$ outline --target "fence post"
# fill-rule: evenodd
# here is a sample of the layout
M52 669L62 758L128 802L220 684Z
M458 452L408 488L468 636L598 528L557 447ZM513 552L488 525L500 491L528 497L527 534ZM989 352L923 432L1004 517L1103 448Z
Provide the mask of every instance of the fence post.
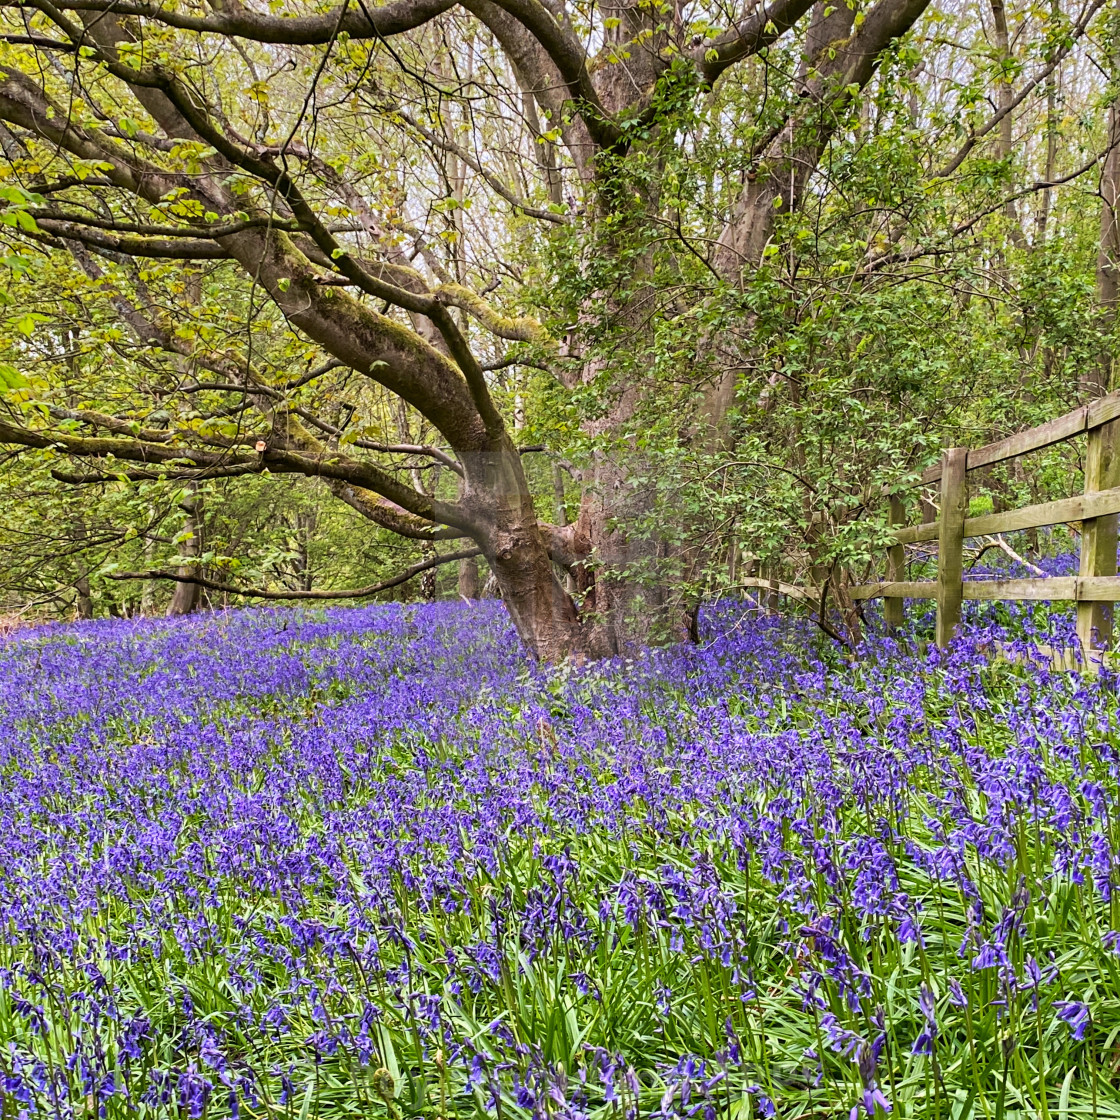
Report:
M906 577L906 564L905 547L899 543L888 549L888 582L904 582ZM887 597L884 601L884 620L888 628L895 629L903 626L905 606L903 599ZM897 495L890 495L889 522L891 526L905 526L904 504Z
M960 624L962 597L964 524L968 505L966 464L967 460L967 448L949 448L944 453L942 461L937 590L936 644L941 647L948 646Z
M1113 421L1089 431L1084 473L1086 493L1113 488L1120 484L1120 421ZM1079 576L1113 576L1117 574L1116 556L1117 544L1117 514L1112 514L1086 520L1082 523ZM1113 609L1111 602L1077 602L1077 629L1085 669L1096 667L1088 651L1108 648L1112 638Z

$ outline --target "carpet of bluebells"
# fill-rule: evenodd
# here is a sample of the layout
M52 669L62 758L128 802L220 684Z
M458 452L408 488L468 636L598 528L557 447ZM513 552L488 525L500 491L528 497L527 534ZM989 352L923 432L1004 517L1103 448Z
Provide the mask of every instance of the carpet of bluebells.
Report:
M805 625L724 606L706 614L700 643L617 663L553 670L527 663L498 604L221 613L174 621L109 621L33 630L0 643L0 1110L4 1117L563 1118L684 1117L1120 1117L1120 737L1117 675L1055 672L1029 649L1069 642L1068 616L985 607L952 651L874 635L856 660Z

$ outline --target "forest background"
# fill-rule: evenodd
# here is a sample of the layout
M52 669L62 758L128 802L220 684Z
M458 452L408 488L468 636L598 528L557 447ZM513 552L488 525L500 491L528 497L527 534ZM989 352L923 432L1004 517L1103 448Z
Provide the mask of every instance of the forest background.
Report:
M867 578L888 536L884 490L907 484L947 446L981 443L1047 419L1113 387L1120 242L1113 206L1120 191L1120 9L1101 0L804 3L514 0L397 0L383 7L99 0L4 0L0 39L0 608L19 619L174 613L251 601L242 590L305 598L401 581L379 594L426 598L502 594L528 647L544 658L617 652L684 635L698 602L735 591L749 573L830 587L848 633L861 625L844 588ZM1077 492L1078 447L1065 447L984 473L972 486L974 512Z

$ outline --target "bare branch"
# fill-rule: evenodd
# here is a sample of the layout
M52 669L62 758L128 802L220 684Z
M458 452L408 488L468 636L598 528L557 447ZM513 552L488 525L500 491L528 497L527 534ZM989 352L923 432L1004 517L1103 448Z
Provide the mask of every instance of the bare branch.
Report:
M984 218L1005 208L1008 202L1013 202L1033 194L1070 183L1096 167L1109 154L1106 150L1069 173L1050 180L1041 180L1029 185L989 206L955 227L949 235L954 238L968 232ZM944 244L931 246L915 246L909 249L886 252L870 260L855 273L857 277L864 278L893 264L908 263L926 257L951 252L951 245ZM971 246L976 242L970 241L965 244Z
M467 149L444 136L425 127L400 108L396 108L392 112L426 140L443 151L454 155L483 178L497 194L517 210L528 216L558 224L567 224L568 220L564 215L531 206L517 195L496 176L486 169L482 165Z
M944 168L936 174L936 178L945 178L951 175L962 165L977 143L994 129L1028 97L1039 84L1046 80L1070 53L1077 42L1086 32L1094 16L1103 6L1106 0L1093 0L1071 31L1066 42L1050 56L1047 62L1019 91L1011 100L995 113L978 129L972 131L967 140Z
M543 48L565 82L590 134L597 144L605 148L617 147L623 141L623 134L604 109L589 75L587 54L583 45L570 28L563 26L539 0L492 0L495 4L519 22ZM472 0L466 0L464 6L473 11Z
M61 11L114 14L121 17L140 16L171 27L195 32L214 33L280 45L308 45L329 43L342 32L354 39L377 39L399 35L429 22L454 6L454 0L399 0L368 9L361 5L344 5L316 15L296 18L253 12L240 5L220 8L202 17L137 0L60 0L55 6ZM0 0L0 7L23 9L28 5L22 0Z
M277 386L271 386L254 382L251 386L235 383L197 383L179 387L178 391L186 394L205 391L252 392L278 398L338 368L345 368L345 364L335 359L331 359L298 378Z
M165 471L130 469L117 472L93 472L80 474L58 470L51 470L51 476L58 481L71 485L104 484L123 481L131 482L142 481L197 481L216 478L235 477L262 473L254 463L237 465L208 467L193 471Z
M427 559L411 566L389 580L359 588L332 590L288 591L257 588L245 588L200 576L158 569L140 572L106 573L106 578L114 580L164 580L196 584L207 589L240 596L270 600L331 600L367 598L400 585L420 574L442 565L479 556L483 551L477 547L471 547Z
M53 50L68 53L75 53L78 49L73 43L34 35L5 34L0 34L0 41L13 45L25 45L32 46L38 49Z
M353 441L353 445L369 450L391 453L423 455L434 459L462 476L463 472L462 466L452 457L439 449L428 445L406 444L385 444L360 438ZM342 429L325 421L300 407L294 407L292 411L321 431L329 435L337 437L343 434Z

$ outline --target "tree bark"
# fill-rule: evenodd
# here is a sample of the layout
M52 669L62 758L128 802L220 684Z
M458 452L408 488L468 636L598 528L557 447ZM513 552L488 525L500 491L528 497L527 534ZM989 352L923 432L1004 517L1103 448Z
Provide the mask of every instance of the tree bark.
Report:
M1013 145L1013 122L1012 104L1014 97L1014 89L1008 70L1012 55L1005 0L991 0L996 55L1001 71L1000 79L997 84L997 109L1002 115L999 124L997 152L1000 162L1010 163ZM1008 234L1015 245L1021 247L1025 244L1015 201L1009 199L1005 205L1004 211L1008 224ZM1013 178L1009 176L1009 185L1013 186Z
M76 594L76 602L75 606L76 618L80 620L91 620L94 616L93 602L88 574L83 574L74 583Z
M1101 312L1101 320L1105 343L1098 364L1089 368L1081 387L1086 396L1097 397L1107 393L1112 384L1115 359L1117 311L1120 306L1120 93L1108 107L1108 148L1101 169L1100 194L1102 199L1100 242L1097 269L1097 291ZM1114 55L1112 73L1114 82L1120 75L1120 58Z
M477 557L472 557L459 561L457 589L460 598L468 602L478 600L481 596L481 583Z
M201 550L200 545L201 522L200 517L200 500L195 493L185 498L181 505L187 515L183 529L184 534L189 534L181 543L180 550L183 556L188 557L198 556ZM199 605L201 594L201 587L195 583L177 582L166 612L167 617L182 616L193 612ZM196 570L193 564L180 565L179 574L190 575Z

